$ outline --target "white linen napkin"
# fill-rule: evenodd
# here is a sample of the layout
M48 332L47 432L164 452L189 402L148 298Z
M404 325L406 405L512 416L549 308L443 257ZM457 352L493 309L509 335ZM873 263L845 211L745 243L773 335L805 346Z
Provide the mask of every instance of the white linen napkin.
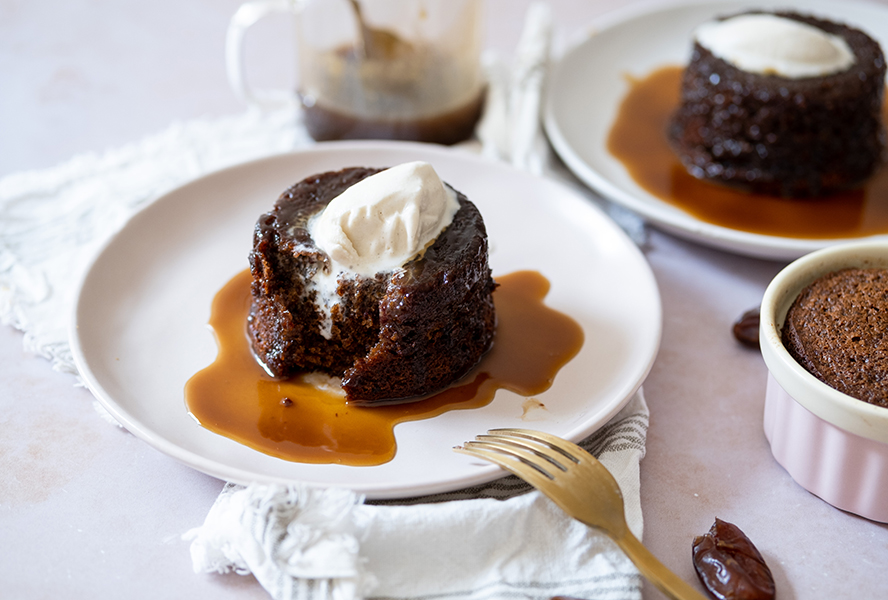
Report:
M561 594L585 598L640 598L640 578L634 567L608 539L564 515L551 502L511 475L485 485L438 496L373 503L342 490L315 490L297 486L226 485L203 525L188 532L195 571L250 574L276 599L427 598L446 599L547 598ZM96 247L138 210L163 193L198 176L246 160L310 145L297 113L249 111L238 116L184 122L136 143L102 153L78 156L54 168L16 174L0 179L0 322L23 330L26 349L46 357L56 370L76 374L66 334L76 281ZM530 10L515 64L505 70L516 75L492 81L491 96L511 99L492 106L479 133L484 151L535 171L545 171L545 148L538 117L543 70L547 59L551 26L547 7L536 5ZM640 391L615 418L581 444L598 457L617 479L624 494L629 527L640 539L642 532L638 465L643 456L649 412ZM503 143L504 130L517 132Z
M540 120L546 71L548 66L552 35L552 19L550 6L541 2L535 2L528 7L522 32L514 57L510 62L495 54L485 56L488 86L484 115L477 128L477 135L482 145L482 154L509 162L514 166L540 176L548 169L551 156L546 138L542 131Z
M251 574L277 600L379 598L466 600L502 598L547 599L557 595L589 599L640 597L640 578L633 565L607 537L566 516L555 504L512 475L482 486L432 497L367 504L349 490L319 490L299 486L227 485L211 509L203 526L186 533L196 571ZM643 453L648 413L640 392L610 423L580 444L597 456L618 480L626 502L627 519L635 535L642 535L638 467Z

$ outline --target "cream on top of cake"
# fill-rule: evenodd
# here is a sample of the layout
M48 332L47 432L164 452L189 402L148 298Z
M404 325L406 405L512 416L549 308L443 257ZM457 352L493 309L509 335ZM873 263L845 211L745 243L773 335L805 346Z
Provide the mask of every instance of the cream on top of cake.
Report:
M455 192L443 184L433 167L428 162L416 161L395 166L368 177L350 187L331 201L325 209L309 223L309 231L316 245L328 255L332 262L332 275L343 272L366 276L399 268L416 256L450 224L459 207Z
M856 58L845 40L808 24L771 14L745 14L718 21L712 21L699 26L695 32L695 40L717 57L744 71L766 75L776 75L794 79L823 76L845 71L854 64Z
M432 166L428 162L416 161L395 166L370 176L353 185L332 200L325 209L309 221L308 230L317 247L330 257L330 271L318 271L306 285L307 293L315 292L321 316L320 334L330 340L332 329L331 309L340 301L337 291L339 277L372 276L382 272L389 272L401 267L429 246L452 221L459 207L456 193L442 182Z

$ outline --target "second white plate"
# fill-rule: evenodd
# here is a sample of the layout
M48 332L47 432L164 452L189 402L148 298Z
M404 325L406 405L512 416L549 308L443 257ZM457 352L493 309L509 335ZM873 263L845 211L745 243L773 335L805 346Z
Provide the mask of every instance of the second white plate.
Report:
M621 163L608 152L606 141L622 100L629 88L626 76L643 77L659 67L686 64L691 52L691 33L696 26L716 16L730 14L753 8L795 9L804 13L818 15L861 28L877 40L884 48L888 48L888 6L847 1L800 0L764 0L756 2L647 3L609 14L591 25L589 35L572 46L557 63L550 76L545 109L545 127L552 145L568 167L580 179L605 197L638 213L660 228L696 242L737 253L766 258L790 260L817 249L848 240L840 239L798 239L749 233L704 222L646 192L631 177Z
M310 150L272 157L216 172L167 194L136 215L100 252L82 280L72 321L71 343L76 363L92 392L121 424L156 448L201 471L231 481L295 482L351 488L372 498L401 497L447 491L488 481L502 474L498 468L453 452L451 448L493 427L534 427L577 441L604 425L629 399L647 376L660 344L661 316L657 285L643 256L625 235L593 205L568 187L462 152L418 144L355 142L318 145ZM531 423L522 411L523 398L500 389L492 403L482 409L453 411L428 420L404 423L396 427L397 454L391 462L372 468L294 463L271 457L202 428L186 412L183 391L187 379L213 361L217 348L207 324L213 296L232 276L246 268L254 224L284 189L310 174L350 166L388 166L411 160L428 160L442 177L477 203L488 229L494 275L529 269L541 272L552 283L546 304L577 319L586 334L581 352L559 372L552 387L538 398L546 408L533 411Z

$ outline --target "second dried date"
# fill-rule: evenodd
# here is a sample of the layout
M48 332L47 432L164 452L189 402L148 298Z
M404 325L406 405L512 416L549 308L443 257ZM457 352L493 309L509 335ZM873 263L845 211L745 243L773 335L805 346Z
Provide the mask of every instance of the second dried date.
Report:
M711 595L719 600L772 600L775 596L775 586L773 577L761 554L744 533L736 525L717 519L709 532L694 539L692 551L694 566L700 581Z
M751 348L760 348L759 336L760 318L760 306L745 312L732 326L732 331L735 339L744 345Z

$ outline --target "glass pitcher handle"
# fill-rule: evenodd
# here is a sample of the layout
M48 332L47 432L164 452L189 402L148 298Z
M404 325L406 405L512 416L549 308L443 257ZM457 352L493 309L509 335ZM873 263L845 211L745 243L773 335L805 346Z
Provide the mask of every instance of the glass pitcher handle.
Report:
M226 67L229 84L236 95L248 104L268 110L296 106L299 102L295 92L283 90L255 90L248 84L245 74L245 65L243 41L246 31L261 19L273 13L298 14L302 3L300 0L255 0L241 5L230 20L226 38Z

